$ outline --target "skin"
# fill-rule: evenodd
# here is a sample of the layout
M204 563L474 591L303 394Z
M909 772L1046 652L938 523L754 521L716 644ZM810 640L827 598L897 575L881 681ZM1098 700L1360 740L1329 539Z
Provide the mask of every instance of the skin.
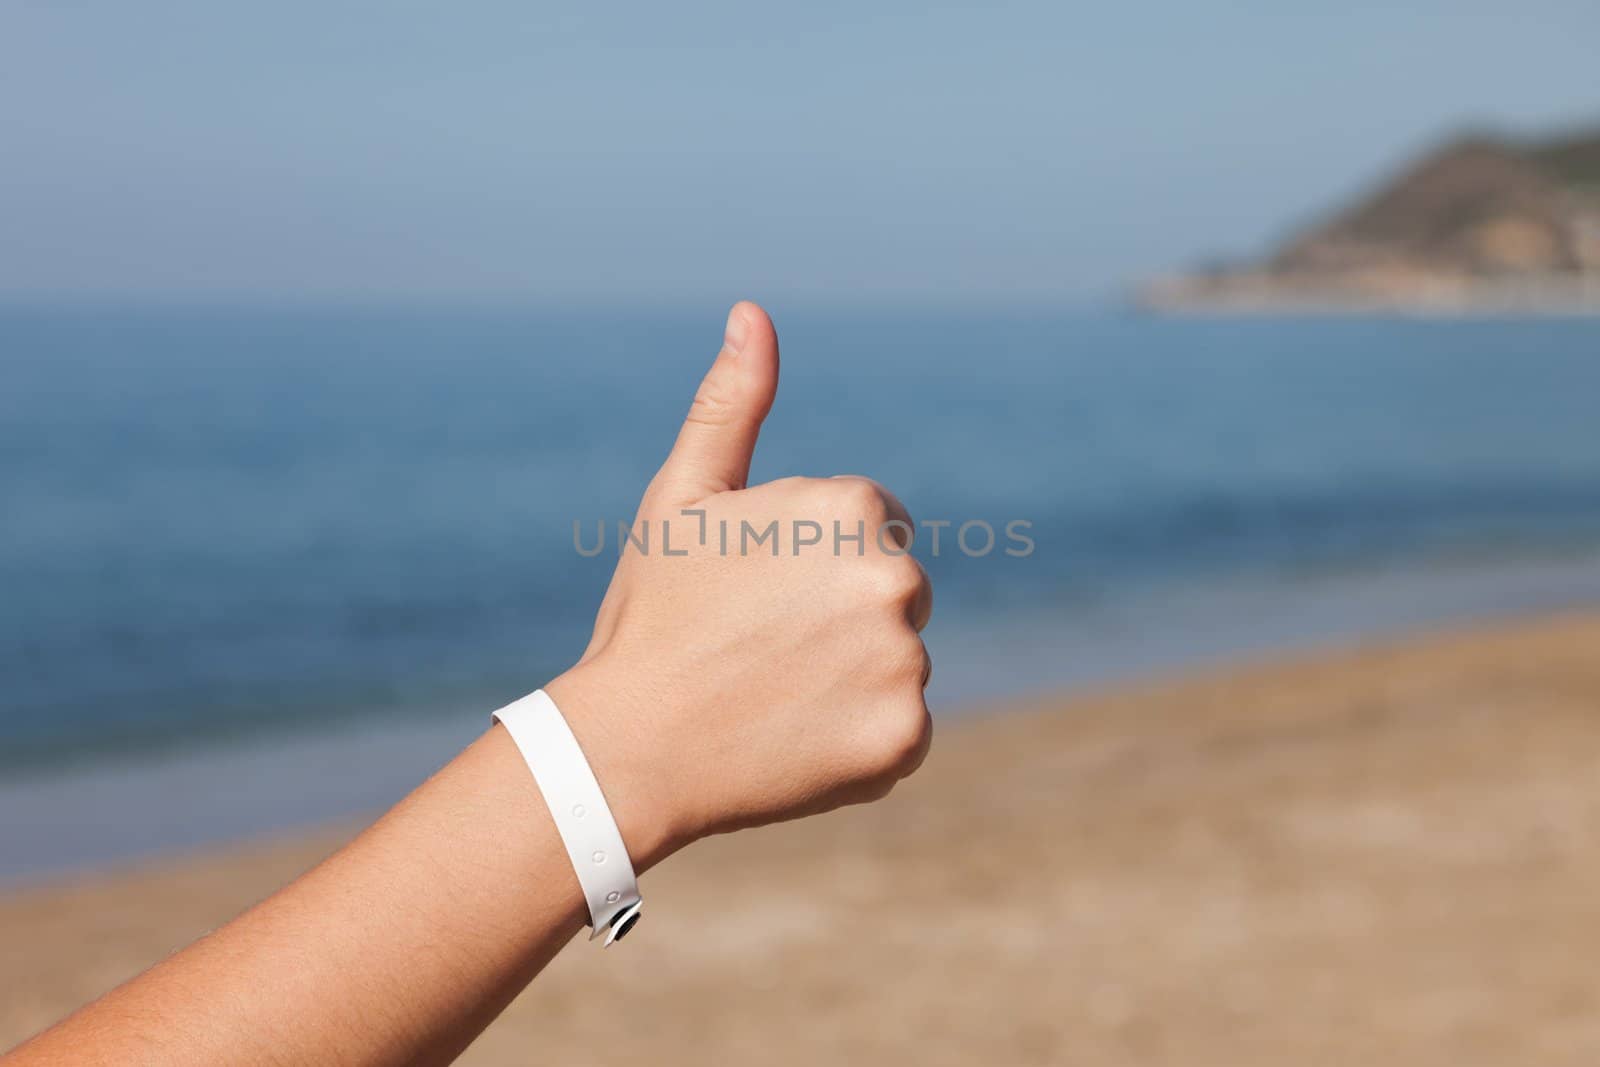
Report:
M652 553L624 552L598 614L592 641L579 663L547 685L590 761L640 874L703 836L807 815L881 797L925 757L932 729L922 693L930 665L919 635L932 607L926 576L883 524L910 519L894 496L865 478L789 479L746 488L756 437L777 391L779 346L771 322L758 306L742 302L730 312L724 345L701 385L671 454L644 494L634 526L652 526ZM4 1067L56 1064L439 1064L451 1062L584 925L588 917L579 886L537 787L508 735L496 725L341 851L264 902L1 1058ZM780 541L721 553L717 530L727 521L735 547L743 521L759 532L777 519ZM796 546L795 519L820 523L822 544ZM833 552L833 522L848 536L862 523L867 537ZM659 550L663 521L671 525L673 557ZM709 536L698 544L699 517L683 509L703 510Z

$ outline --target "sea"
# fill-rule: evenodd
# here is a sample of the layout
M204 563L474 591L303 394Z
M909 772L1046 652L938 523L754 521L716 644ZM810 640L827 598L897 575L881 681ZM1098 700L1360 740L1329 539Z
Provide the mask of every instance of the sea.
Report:
M0 880L38 878L358 814L393 800L483 727L488 711L536 687L579 655L616 556L615 530L666 453L697 382L720 343L722 307L598 308L12 305L0 307ZM782 386L756 455L754 479L853 472L883 481L942 541L936 554L925 525L915 547L936 586L930 700L941 717L1048 688L1097 685L1215 662L1600 601L1600 319L1158 318L1123 311L773 308L783 344ZM611 527L605 552L576 551L575 523L588 550L600 523Z

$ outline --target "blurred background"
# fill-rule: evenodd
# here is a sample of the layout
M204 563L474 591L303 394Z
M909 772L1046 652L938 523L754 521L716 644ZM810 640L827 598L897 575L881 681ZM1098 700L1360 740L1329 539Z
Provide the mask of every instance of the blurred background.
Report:
M754 475L867 473L893 488L919 519L1031 522L1032 556L921 554L937 586L932 703L950 733L1030 782L1041 818L1063 802L1069 751L1101 750L1055 722L1093 692L1515 616L1579 618L1600 591L1600 108L1593 4L717 5L311 4L249 8L201 3L14 5L0 13L0 882L14 885L0 1046L174 946L316 852L295 835L391 802L481 728L485 715L573 662L615 559L575 553L572 525L626 517L667 449L734 299L760 300L783 338L784 377ZM1249 1048L1234 1012L1272 1014L1260 989L1212 1019L1203 976L1142 1030L1139 981L1046 990L1035 1009L1002 980L972 1031L940 1030L937 996L901 995L880 1029L854 1016L872 1004L795 963L796 986L756 987L813 994L797 1056L1055 1063L1074 1048L1150 1061L1175 1056L1171 1025L1201 1012L1226 1062L1332 1046L1327 1020L1301 1019ZM826 856L834 872L782 944L827 956L863 900L859 821L792 832L759 856ZM211 860L213 895L158 909L103 869L163 871L181 855L264 836L290 845L281 863ZM673 1006L700 1034L634 1033L612 1052L738 1057L754 1038L707 1011L740 982L715 967ZM1438 1051L1468 1037L1494 990L1449 994L1417 977L1423 1007L1398 1031ZM1474 650L1470 663L1546 663L1551 682L1592 710L1600 693L1573 680L1593 633ZM1238 699L1167 699L1080 719L1191 730L1199 707L1285 707L1243 681ZM43 935L77 898L151 933L104 950ZM1385 704L1409 667L1318 680L1337 706ZM1311 976L1306 998L1387 1031L1349 1006L1376 962ZM993 872L992 858L944 825L923 858ZM1595 1002L1551 943L1552 1002L1570 1018ZM1553 796L1546 766L1539 807L1571 844L1600 826ZM552 992L525 1017L576 1042L590 1026ZM920 826L965 795L959 770L935 771ZM1003 939L959 964L974 982L1022 951ZM1238 886L1229 931L1278 922ZM1542 1063L1593 1050L1591 1031L1563 1031ZM1062 927L1060 953L1035 962L1058 979L1084 939ZM1558 748L1591 752L1591 720L1566 718ZM937 899L954 945L974 895ZM1244 870L1261 842L1244 834L1216 862ZM1497 704L1525 739L1534 696ZM1388 679L1389 697L1351 696L1349 677ZM985 926L1025 921L991 899ZM1438 717L1458 705L1419 698L1412 711ZM1151 950L1146 973L1173 973L1174 958ZM1387 913L1382 879L1362 915ZM662 961L693 950L663 934Z

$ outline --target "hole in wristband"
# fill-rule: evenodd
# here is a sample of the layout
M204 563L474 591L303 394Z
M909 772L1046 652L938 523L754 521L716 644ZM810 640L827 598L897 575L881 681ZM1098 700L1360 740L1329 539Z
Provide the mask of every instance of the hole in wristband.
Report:
M572 809L573 816L582 819L586 814L586 809L584 805L580 804L575 804Z
M592 859L595 864L603 864L606 860L606 852L597 850L592 854Z
M616 903L620 898L620 892L613 890L607 894L606 899L607 903Z

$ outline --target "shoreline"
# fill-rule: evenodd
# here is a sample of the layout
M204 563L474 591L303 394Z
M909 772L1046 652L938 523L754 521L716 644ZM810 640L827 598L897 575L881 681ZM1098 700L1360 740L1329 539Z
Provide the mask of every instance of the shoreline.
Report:
M1065 695L1019 699L941 726L929 763L884 803L702 843L647 878L654 919L630 940L628 958L569 950L460 1061L483 1066L522 1063L534 1043L552 1063L838 1062L970 1062L1279 1063L1319 1058L1369 1063L1579 1062L1600 1043L1600 992L1587 965L1596 948L1593 839L1600 830L1600 655L1600 612L1585 610L1290 655ZM322 857L351 832L346 824L0 895L0 989L1 1048L214 926ZM1016 856L1029 856L1030 879L1014 878ZM616 1026L616 1004L628 1003L628 1026Z
M1588 320L1600 317L1600 304L1520 306L1496 305L1442 305L1422 303L1378 303L1323 301L1207 301L1188 302L1134 302L1131 306L1136 313L1159 317L1201 319L1343 318L1401 319L1425 322L1436 321Z
M1086 693L1200 671L1248 667L1370 641L1600 604L1600 550L1587 549L1548 557L1367 568L1356 572L1157 587L1063 617L1010 617L955 632L935 625L927 636L937 664L928 699L941 722L992 715L995 709L1031 699L1065 700ZM436 714L347 721L316 731L259 735L243 743L211 744L36 770L0 779L0 892L147 862L170 862L215 848L280 837L382 810L405 794L484 728L485 707Z
M1135 308L1158 315L1227 316L1372 316L1430 318L1588 318L1600 316L1600 276L1561 279L1502 281L1449 277L1405 279L1404 284L1374 284L1368 279L1278 277L1268 273L1244 273L1215 276L1185 275L1157 278L1138 286L1130 297Z

